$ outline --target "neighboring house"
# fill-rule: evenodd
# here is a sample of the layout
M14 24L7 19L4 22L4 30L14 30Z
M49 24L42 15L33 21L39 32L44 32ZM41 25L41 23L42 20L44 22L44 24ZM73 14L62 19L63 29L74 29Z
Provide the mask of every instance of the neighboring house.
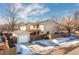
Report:
M59 32L60 24L55 21L52 20L44 21L43 22L37 22L37 23L20 24L20 26L19 26L19 30L13 32L15 33L20 39L18 42L22 42L23 43L23 42L29 42L30 40L34 40L39 38L39 39L42 38L44 34L45 34L49 32L51 34L55 33L55 32ZM27 38L26 40L25 38ZM21 39L23 39L21 40ZM42 37L41 36L42 36ZM24 37L24 38L23 37Z
M59 32L60 24L55 21L51 20L46 21L42 22L41 21L39 28L40 26L40 29L44 31L46 34L48 32L52 34L56 32Z
M41 32L48 33L46 32L53 33L58 32L60 27L60 24L55 21L52 20L48 20L46 21L34 23L23 24L22 26L22 23L19 27L19 29L30 31L34 31L35 29L35 31L40 30Z

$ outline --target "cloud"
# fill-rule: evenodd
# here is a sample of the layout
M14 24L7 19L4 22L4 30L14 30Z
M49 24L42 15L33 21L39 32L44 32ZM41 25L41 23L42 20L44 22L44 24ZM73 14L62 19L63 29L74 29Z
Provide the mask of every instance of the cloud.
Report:
M38 4L32 4L32 10L29 15L30 16L38 16L43 14L50 11L49 10L48 8L44 8L42 5Z
M36 8L35 10L30 12L29 16L38 16L43 14L49 11L49 9L45 8Z
M64 13L63 17L64 16L70 16L71 14L70 10L65 10Z
M64 11L64 15L62 16L73 16L75 12L79 10L79 8L76 9L68 10L66 10Z
M68 9L64 11L64 13L62 17L61 15L60 21L64 20L63 19L63 18L68 19L69 16L71 20L72 19L73 19L75 12L79 11L79 8L75 9L69 10Z
M49 9L44 7L43 5L39 4L30 4L26 6L24 6L21 4L15 4L16 9L20 11L21 12L18 12L19 17L23 18L24 19L28 19L29 21L29 15L31 17L35 16L39 16L44 14L50 11Z
M49 8L45 7L44 8L44 4L32 3L34 4L24 4L16 3L12 3L14 4L10 4L12 5L16 8L14 9L18 11L18 18L21 19L25 22L35 22L45 20L45 18L44 18L43 19L39 17L43 15L44 16L44 14L50 11ZM19 18L19 17L20 17L21 18ZM6 21L5 20L5 22L6 22Z
M0 16L0 25L3 24L7 23L6 22L4 18Z

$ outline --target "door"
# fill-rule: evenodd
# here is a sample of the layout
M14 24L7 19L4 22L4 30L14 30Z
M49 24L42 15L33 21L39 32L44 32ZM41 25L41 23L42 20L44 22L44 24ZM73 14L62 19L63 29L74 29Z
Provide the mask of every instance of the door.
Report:
M19 43L24 43L29 42L29 39L27 35L22 35L20 36L19 37Z

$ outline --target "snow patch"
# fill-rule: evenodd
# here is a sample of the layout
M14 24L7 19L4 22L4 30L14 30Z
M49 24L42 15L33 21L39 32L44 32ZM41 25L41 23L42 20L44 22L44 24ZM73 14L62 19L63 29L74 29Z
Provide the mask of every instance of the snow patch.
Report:
M34 44L41 45L51 46L55 46L58 45L54 43L49 40L36 40L38 41L33 41L32 44L33 44L36 45ZM39 43L41 44L38 44Z
M17 44L16 47L17 54L19 52L21 52L21 55L32 55L33 53L29 47L21 44Z

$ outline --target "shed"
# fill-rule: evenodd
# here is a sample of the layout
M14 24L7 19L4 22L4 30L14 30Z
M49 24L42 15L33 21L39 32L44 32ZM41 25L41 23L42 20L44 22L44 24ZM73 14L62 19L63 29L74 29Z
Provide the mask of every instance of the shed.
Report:
M17 43L25 43L30 41L30 32L22 30L17 30L12 33L17 36Z

